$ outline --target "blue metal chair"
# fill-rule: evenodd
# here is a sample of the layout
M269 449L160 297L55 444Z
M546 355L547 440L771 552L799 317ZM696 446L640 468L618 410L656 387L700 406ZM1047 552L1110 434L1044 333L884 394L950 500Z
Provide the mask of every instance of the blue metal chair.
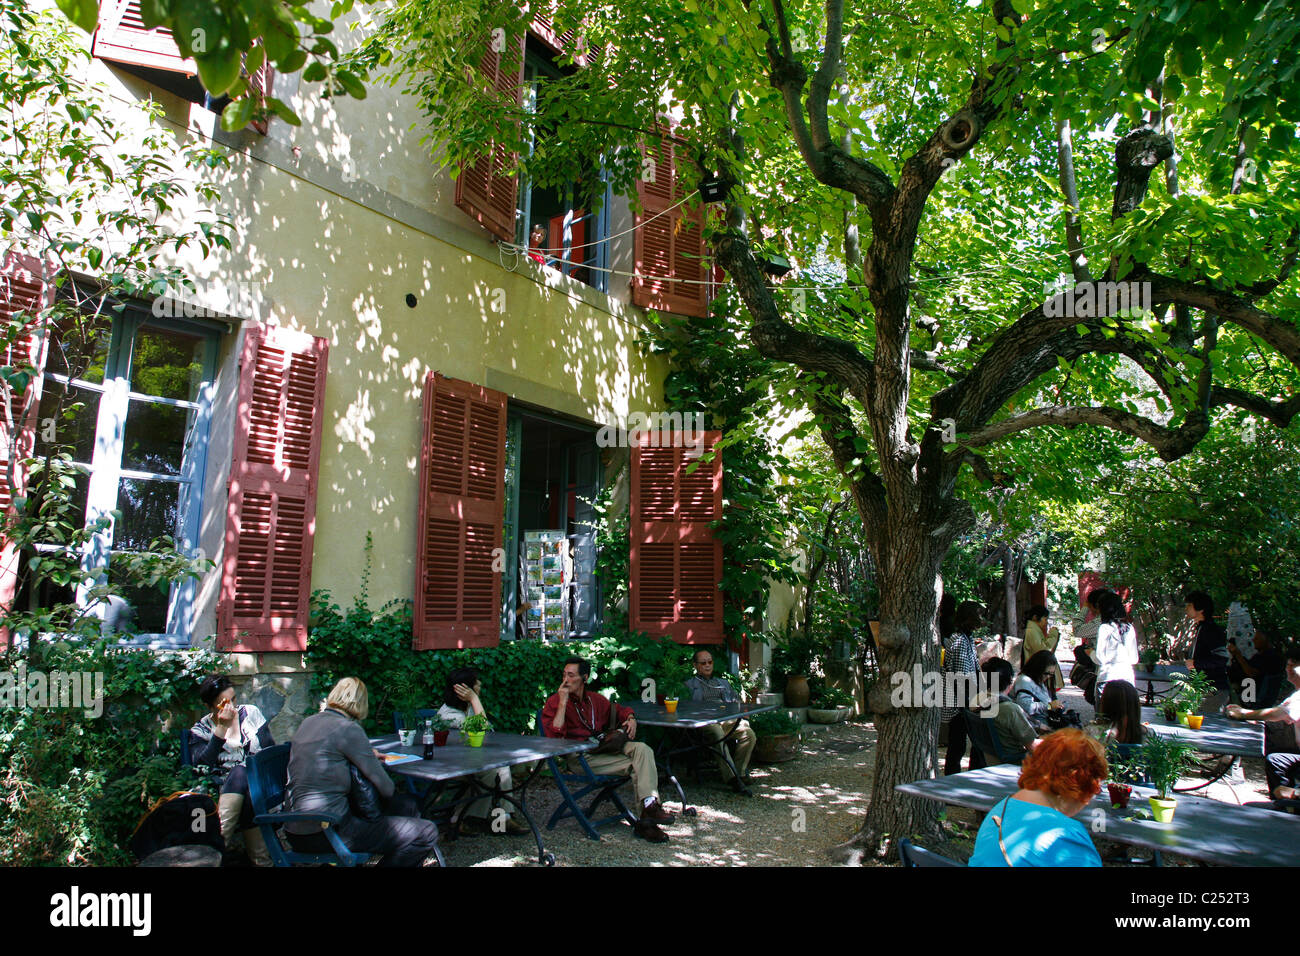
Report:
M189 728L185 727L180 729L180 754L182 766L192 766L192 757L189 742Z
M965 867L966 864L956 861L929 850L917 846L906 838L902 838L899 843L899 851L900 861L904 867L910 868L929 867Z
M250 756L246 763L251 804L255 815L254 821L259 827L275 866L291 866L297 864L335 864L351 867L367 862L372 854L354 852L348 849L334 828L342 821L340 816L316 812L287 812L280 809L284 801L291 743L277 745ZM281 844L275 828L288 823L309 821L326 824L323 832L333 849L334 853L303 853L286 849Z
M594 773L583 754L577 754L582 769L580 773L562 769L554 756L547 759L548 768L557 785L562 801L548 821L547 830L552 829L562 820L573 816L591 839L600 840L597 828L623 820L635 826L637 819L617 793L617 789L632 780L629 774L615 775ZM594 819L598 807L606 800L612 801L618 812L600 819ZM597 794L584 813L577 801L592 793ZM537 712L537 736L545 736L542 711Z

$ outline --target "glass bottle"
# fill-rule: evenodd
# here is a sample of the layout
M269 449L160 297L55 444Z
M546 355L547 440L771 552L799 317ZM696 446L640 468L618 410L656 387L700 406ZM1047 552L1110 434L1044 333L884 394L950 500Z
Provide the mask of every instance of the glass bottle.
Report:
M423 735L423 759L428 760L432 759L434 750L434 734L431 719L427 719L426 722Z

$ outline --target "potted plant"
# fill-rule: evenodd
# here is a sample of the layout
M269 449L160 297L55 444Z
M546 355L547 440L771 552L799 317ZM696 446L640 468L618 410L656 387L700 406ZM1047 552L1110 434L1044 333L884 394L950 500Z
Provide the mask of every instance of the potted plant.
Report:
M486 733L492 728L485 714L472 714L466 718L461 728L461 732L466 738L471 747L482 747Z
M434 740L435 746L445 746L450 732L450 726L446 719L436 714L430 718L434 733Z
M1148 799L1156 822L1167 823L1172 821L1176 804L1176 796L1173 792L1173 787L1189 765L1194 748L1188 742L1175 738L1151 734L1143 741L1135 760L1157 793Z
M401 673L393 680L392 699L395 715L400 723L398 735L403 746L411 746L420 728L418 713L422 697L420 689L409 674Z
M810 697L810 688L808 680L816 654L815 643L801 635L787 634L785 642L773 645L771 667L773 672L785 676L785 704L789 707L804 707L808 705Z
M1141 653L1139 661L1142 670L1147 673L1153 673L1160 657L1160 650L1156 647L1149 647Z
M1132 793L1132 783L1142 780L1142 771L1135 759L1129 759L1122 755L1118 745L1113 738L1107 741L1106 756L1108 768L1107 788L1112 807L1118 809L1126 808Z
M848 692L838 688L826 687L817 693L813 699L809 708L807 717L810 722L825 724L831 724L843 721L852 715L854 699Z
M1186 716L1199 711L1205 699L1212 695L1215 691L1213 684L1203 671L1196 670L1188 674L1176 674L1172 676L1173 691L1171 698L1178 701L1177 709L1180 723L1187 724Z
M757 739L753 759L765 763L779 763L794 759L798 756L800 725L789 713L782 711L769 711L752 716L749 721Z

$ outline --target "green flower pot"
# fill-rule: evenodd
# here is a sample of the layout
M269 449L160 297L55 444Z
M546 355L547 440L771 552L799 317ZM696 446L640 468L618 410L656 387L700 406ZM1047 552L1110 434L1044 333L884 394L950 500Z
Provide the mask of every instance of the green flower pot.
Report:
M470 747L482 747L486 734L485 730L480 732L468 732L465 734Z
M1190 712L1186 711L1179 711L1177 714L1178 721L1181 725L1186 726L1188 725L1188 717L1190 716Z
M1155 796L1147 798L1156 823L1171 823L1176 809L1176 798L1162 798Z

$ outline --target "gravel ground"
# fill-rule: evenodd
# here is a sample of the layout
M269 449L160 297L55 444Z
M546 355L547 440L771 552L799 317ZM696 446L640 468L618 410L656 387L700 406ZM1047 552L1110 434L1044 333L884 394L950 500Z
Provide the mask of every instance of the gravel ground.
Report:
M829 849L853 835L865 810L863 793L869 786L875 739L874 727L862 724L842 724L805 734L803 753L795 760L776 765L751 766L753 798L742 797L721 784L716 770L708 769L700 785L692 777L682 781L688 798L699 811L695 818L678 815L676 823L663 827L671 842L655 845L635 837L626 823L604 827L601 841L589 840L571 819L548 831L544 824L559 802L559 793L550 781L540 777L529 790L528 808L542 828L543 840L561 866L799 866L830 865ZM531 838L479 835L443 844L449 866L536 866L535 845ZM675 796L664 791L668 811L679 812ZM633 797L629 786L623 790L626 799Z

